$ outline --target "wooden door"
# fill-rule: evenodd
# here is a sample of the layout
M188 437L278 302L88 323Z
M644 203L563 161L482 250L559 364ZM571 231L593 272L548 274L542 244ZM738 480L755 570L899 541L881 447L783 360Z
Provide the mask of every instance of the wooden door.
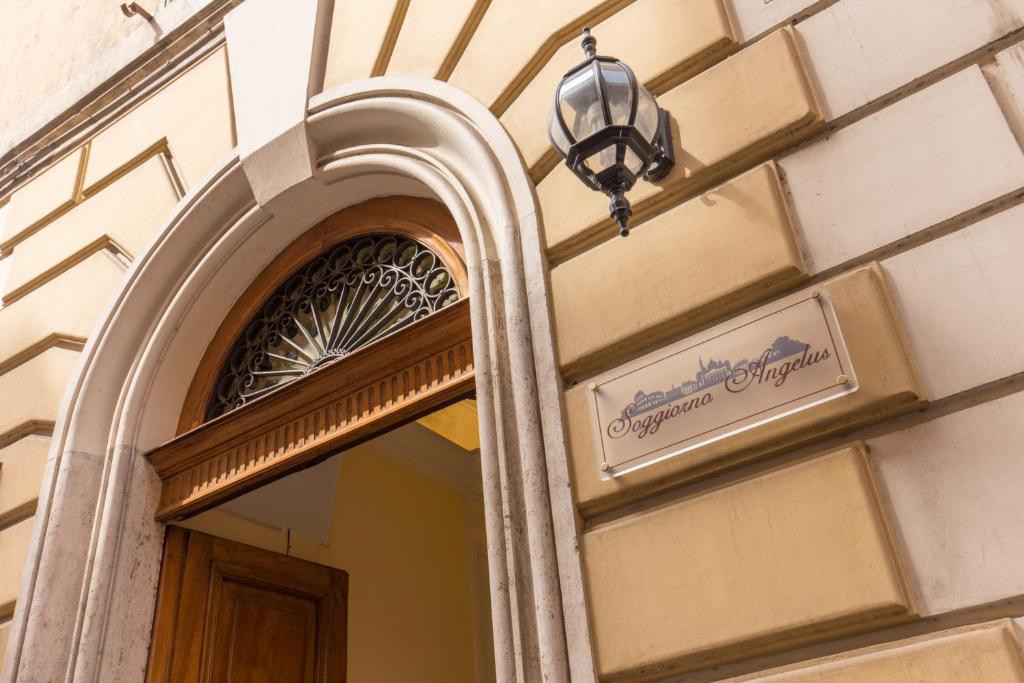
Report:
M345 681L346 655L347 573L343 571L177 527L168 527L157 604L147 681L154 683L333 683Z

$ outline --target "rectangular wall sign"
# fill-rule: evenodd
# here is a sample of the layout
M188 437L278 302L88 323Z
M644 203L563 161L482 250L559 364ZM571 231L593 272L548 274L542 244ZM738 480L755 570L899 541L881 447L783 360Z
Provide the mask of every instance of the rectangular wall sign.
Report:
M693 338L686 339L598 378L590 384L593 422L601 448L598 465L606 477L613 477L665 458L678 456L713 441L721 439L856 391L856 380L834 312L823 291L796 294Z

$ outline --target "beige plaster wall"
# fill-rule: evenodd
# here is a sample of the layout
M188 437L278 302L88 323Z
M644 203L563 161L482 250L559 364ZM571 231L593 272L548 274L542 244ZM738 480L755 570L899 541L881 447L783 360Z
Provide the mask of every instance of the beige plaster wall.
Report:
M1024 673L1020 653L1020 636L1012 622L1005 620L940 633L855 652L847 656L829 658L781 671L729 680L770 683L887 683L894 681L928 681L932 683L956 683L962 681L995 681L1014 683L1024 680Z
M965 680L960 671L979 672L987 680L1021 680L1019 625L1024 589L1019 580L1022 552L1016 447L1024 436L1019 379L1024 370L1022 198L1024 194L1024 0L771 0L562 0L530 3L496 0L353 2L337 0L325 74L326 88L375 75L417 75L446 79L489 106L511 133L536 184L548 260L556 342L563 376L586 577L600 673L605 679L646 680L685 670L697 680L737 676L776 681ZM1 450L0 478L0 535L15 529L34 504L21 482L37 479L47 430L75 352L159 213L234 144L225 55L219 51L112 125L86 148L75 148L9 198L0 232L8 300L0 311L0 386L7 388ZM590 378L798 290L868 278L870 287L847 298L847 325L861 347L856 364L871 381L857 400L726 441L711 449L721 467L689 473L683 460L642 469L603 492L579 398ZM584 188L553 156L544 137L549 98L562 72L578 58L581 26L593 26L601 49L630 62L672 115L678 167L659 184L640 183L632 192L634 233L626 242L614 237L605 198ZM94 8L96 39L52 47L64 59L86 61L121 34L116 7L77 0L75 8ZM17 39L0 47L14 59L54 44L50 5L16 15ZM0 111L21 112L69 71L63 66L40 76L30 67L0 76L23 86ZM114 218L122 188L152 187L154 204ZM350 529L361 544L393 540L396 527ZM712 554L702 573L679 572L693 547ZM856 576L836 563L872 543ZM789 599L777 587L799 579L817 592ZM640 300L630 296L639 281L656 283L656 295ZM252 527L250 542L280 544L280 536ZM367 477L383 476L383 463L353 461ZM608 587L617 575L639 575L631 587ZM879 580L848 594L843 588L865 577ZM705 596L708 575L729 585ZM378 549L401 562L401 543ZM806 487L788 483L828 470ZM436 514L455 514L442 496Z
M59 2L32 3L21 0L1 0L0 15L4 18L0 31L0 63L19 67L0 69L0 92L4 93L0 107L0 130L30 114L35 107L76 76L140 25L125 17L115 3L104 0L63 0ZM154 6L158 0L150 0L142 4ZM36 55L36 59L26 59L27 55Z
M0 574L0 630L12 611L48 450L50 433L78 355L128 267L189 186L197 181L235 145L225 50L221 48L179 74L142 103L117 117L115 121L4 198L0 222L0 293L0 524L3 570ZM22 31L10 40L0 40L0 54L13 49L4 63L22 63L26 68L1 70L0 89L19 96L4 97L1 112L13 112L48 93L56 77L82 69L125 30L139 27L122 16L116 3L91 3L84 0L71 3L17 3L18 7L5 7L1 35ZM19 54L48 54L52 60L20 60ZM64 66L63 58L82 62Z

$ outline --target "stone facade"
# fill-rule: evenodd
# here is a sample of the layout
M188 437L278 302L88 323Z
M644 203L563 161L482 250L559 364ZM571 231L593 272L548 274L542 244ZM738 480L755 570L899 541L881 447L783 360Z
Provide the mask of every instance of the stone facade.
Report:
M431 194L448 205L460 227L481 226L474 295L474 335L502 337L484 321L506 315L510 358L495 375L494 395L506 398L507 421L481 410L484 451L514 455L523 485L523 539L488 522L490 561L518 566L526 586L494 606L498 680L605 681L1024 681L1024 520L1021 375L1024 370L1024 151L1024 0L428 0L297 2L285 14L273 0L142 0L155 17L124 17L115 3L78 0L70 17L52 18L52 5L13 3L0 33L6 65L0 132L0 646L5 680L142 680L160 538L145 496L86 510L74 523L111 584L86 575L64 589L66 619L52 629L76 637L77 662L55 651L46 673L28 666L42 656L35 618L49 608L43 592L62 504L80 480L153 485L147 463L115 454L107 423L82 422L85 409L137 389L94 381L111 363L110 329L183 329L195 340L165 344L168 356L193 371L210 331L184 313L163 328L187 293L214 327L239 292L212 300L190 281L198 274L222 285L202 258L217 252L214 236L238 245L223 267L243 287L288 240L243 241L258 225L287 225L298 234L325 213L379 194ZM816 288L833 300L859 380L857 393L612 479L598 472L586 398L592 378L788 295ZM586 189L554 156L545 136L550 99L561 74L579 59L578 35L588 25L600 49L629 63L672 116L677 166L663 181L634 188L631 237L615 238L605 198ZM385 182L404 162L390 160L348 184L354 156L386 153L398 145L449 181ZM183 391L173 386L149 399L134 448L153 448L179 413ZM138 545L138 572L102 554L110 510L122 511ZM148 321L123 306L144 289L141 272L180 293ZM143 587L136 632L104 628L102 619L120 619L117 586ZM207 232L184 249L172 241L197 224ZM147 377L175 381L145 357ZM112 602L74 602L107 590ZM507 407L526 395L531 407Z

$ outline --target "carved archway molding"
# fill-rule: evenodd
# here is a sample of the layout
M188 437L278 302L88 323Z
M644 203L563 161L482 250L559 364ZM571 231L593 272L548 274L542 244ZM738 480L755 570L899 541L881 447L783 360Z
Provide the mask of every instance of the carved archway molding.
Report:
M311 177L279 181L279 192L256 191L238 156L226 160L182 201L129 272L124 285L90 339L59 415L6 659L4 680L39 681L141 680L145 669L164 528L153 519L160 499L160 479L143 455L173 437L190 379L217 328L254 276L302 232L337 210L383 194L429 197L444 203L459 229L468 266L474 358L479 411L493 620L499 681L586 681L594 678L566 466L559 383L553 352L545 270L533 190L514 145L493 115L467 95L441 82L387 76L358 83L312 98L303 129L316 161ZM262 161L274 161L274 144L267 144Z
M329 216L288 245L250 284L228 313L204 352L186 395L175 438L146 453L163 484L157 520L175 521L203 511L432 410L473 393L475 387L467 277L459 231L441 204L424 198L389 197L360 203ZM405 326L301 377L277 386L272 393L240 406L209 422L207 412L215 386L237 341L270 297L298 272L344 242L382 235L417 241L440 261L459 300L411 325Z

